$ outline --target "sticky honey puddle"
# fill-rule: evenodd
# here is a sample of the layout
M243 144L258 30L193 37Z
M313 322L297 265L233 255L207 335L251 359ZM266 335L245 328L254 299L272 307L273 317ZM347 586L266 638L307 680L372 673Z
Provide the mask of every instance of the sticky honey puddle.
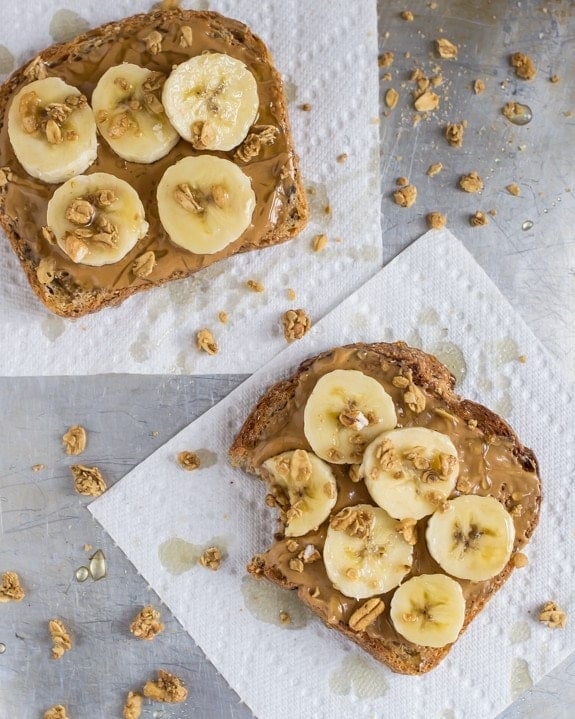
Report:
M246 609L258 620L288 629L299 629L305 626L312 616L310 612L299 599L296 592L281 588L264 579L258 580L250 576L246 576L242 578L241 589Z
M381 670L374 667L365 659L355 656L349 656L344 659L339 669L333 672L329 679L329 685L332 692L338 695L344 695L353 694L360 699L377 698L385 695L388 690L388 684Z

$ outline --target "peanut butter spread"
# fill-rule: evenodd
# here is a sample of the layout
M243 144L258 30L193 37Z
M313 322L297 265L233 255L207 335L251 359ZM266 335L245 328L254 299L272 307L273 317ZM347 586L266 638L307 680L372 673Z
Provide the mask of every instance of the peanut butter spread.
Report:
M514 552L520 550L527 542L537 522L540 499L540 485L532 455L527 451L523 454L509 438L487 434L478 427L473 414L479 419L479 411L473 403L463 402L459 410L436 395L420 388L425 398L425 408L417 413L406 404L403 389L392 382L401 368L399 363L388 361L372 349L340 348L319 357L300 375L295 392L284 408L273 416L250 455L254 469L265 476L261 469L263 462L272 456L298 448L311 450L303 431L304 410L306 402L318 379L334 369L355 369L377 379L394 400L398 419L398 427L426 427L449 435L457 450L460 466L457 484L450 498L464 494L491 495L500 500L511 514L516 530ZM322 560L297 566L293 560L303 546L312 545L322 555L329 519L316 530L298 538L279 538L263 557L263 562L283 584L298 589L299 594L327 623L347 628L353 615L364 601L350 598L337 591L328 578ZM384 640L409 656L405 658L417 665L419 648L397 633L390 619L389 606L394 590L380 596L386 608L365 628L365 640ZM332 511L331 517L345 507L362 503L374 505L363 481L350 476L350 465L331 464L338 486L337 502ZM420 574L445 573L430 555L424 538L429 516L417 521L414 528L415 539L412 569L403 581ZM476 582L454 578L461 585L467 605L482 604L501 584L497 576L489 580Z
M291 147L280 81L264 48L243 24L209 12L186 13L184 22L182 11L176 10L157 11L98 28L82 36L72 46L56 46L44 53L46 76L55 76L78 88L90 100L97 82L107 69L123 62L133 63L168 76L174 66L194 56L207 52L224 53L245 63L256 79L259 99L259 110L254 125L274 127L274 140L271 144L261 143L258 152L238 156L235 151L211 153L235 162L249 177L256 196L256 205L249 228L235 241L219 252L209 255L194 254L172 243L160 223L156 199L156 188L165 170L185 156L203 154L183 139L163 158L151 164L141 164L125 161L115 154L103 138L99 138L97 159L85 173L107 172L127 181L137 192L145 208L150 230L120 262L100 267L93 267L74 263L39 229L47 224L47 205L56 187L33 178L24 171L15 156L7 131L7 107L0 115L0 166L10 167L10 179L0 198L0 208L6 213L8 226L20 238L22 258L38 264L47 258L55 258L55 274L62 290L72 296L76 290L97 294L102 289L120 293L126 288L136 289L178 278L232 254L273 242L273 229L284 222L289 226L299 218L295 201L294 156ZM145 252L154 252L156 264L150 277L133 271L134 261ZM12 96L31 78L20 72L12 81ZM148 40L152 33L161 34L161 46L152 46ZM190 28L191 44L182 42L182 27ZM282 239L289 239L285 230Z

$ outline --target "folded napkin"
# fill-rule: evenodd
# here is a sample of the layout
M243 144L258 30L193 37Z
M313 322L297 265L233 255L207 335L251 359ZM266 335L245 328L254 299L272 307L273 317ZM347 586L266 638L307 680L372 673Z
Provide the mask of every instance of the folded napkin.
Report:
M575 424L573 388L565 381L551 357L456 238L447 231L428 232L318 323L302 341L294 343L223 400L157 451L88 507L231 685L260 719L289 719L295 716L340 719L356 716L459 717L483 719L494 717L575 648L575 622L569 620L565 629L550 629L537 621L538 610L544 602L555 599L570 616L575 606L572 577L575 572L573 481ZM540 525L526 550L530 565L516 571L470 626L438 669L420 677L398 676L314 618L291 593L246 576L245 567L252 555L270 546L276 514L264 508L264 484L227 465L227 449L250 409L270 384L288 375L303 359L331 347L352 342L400 339L438 355L457 376L459 393L493 408L507 419L539 459L544 495ZM195 563L199 552L213 543L223 548L225 557L219 572L212 573ZM175 460L177 453L190 448L211 460L193 474L184 473ZM277 618L282 609L292 616L292 624L280 626Z
M215 0L208 2L183 2L184 7L216 10L247 23L266 42L285 81L293 132L311 208L309 227L295 240L283 245L224 260L190 278L131 297L121 306L73 321L50 314L33 293L6 239L0 235L0 375L46 375L118 372L147 373L246 373L254 371L286 346L279 319L287 309L302 307L314 322L376 272L383 263L379 216L377 17L375 0L353 3L342 0L315 0L303 7L297 0ZM8 72L54 41L64 40L90 27L152 8L151 0L103 0L97 3L75 3L78 13L61 8L61 0L44 0L40 3L6 4L0 29L0 72ZM220 347L220 353L212 357L195 349L195 333L203 327L210 327ZM322 233L328 236L328 247L319 253L311 249L312 237ZM265 291L257 294L245 287L250 278L264 283ZM220 310L230 314L227 326L217 322ZM287 288L295 290L296 300L288 299ZM308 102L310 111L299 109Z

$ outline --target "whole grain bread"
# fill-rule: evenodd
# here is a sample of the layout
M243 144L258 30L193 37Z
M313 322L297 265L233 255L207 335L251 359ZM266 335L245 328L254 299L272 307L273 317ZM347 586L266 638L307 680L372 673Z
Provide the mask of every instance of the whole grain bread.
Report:
M0 88L0 222L32 288L49 310L64 317L78 317L121 302L131 295L192 274L214 262L235 254L284 242L297 234L307 223L307 205L292 137L282 80L264 43L244 24L214 12L185 10L175 7L137 15L93 29L65 43L54 45L42 51L29 63L16 70ZM252 180L257 202L252 224L243 235L225 249L213 255L195 255L171 243L159 220L154 191L166 167L185 156L201 154L182 139L166 157L149 165L126 162L117 157L103 139L99 138L97 160L85 172L110 171L131 184L140 195L150 227L149 232L122 261L102 268L91 268L73 263L41 230L46 224L47 203L57 186L46 184L29 176L19 163L11 147L7 131L7 115L13 97L26 83L47 76L60 77L81 90L90 102L92 91L106 69L125 60L168 75L173 65L205 51L223 52L244 60L257 79L260 94L259 125L273 124L279 132L274 143L251 161L238 160L233 151L214 153L235 162ZM134 260L149 251L155 252L156 266L150 276L138 277L133 270ZM191 28L192 45L181 44L182 26ZM162 39L159 51L146 40L154 30ZM268 167L264 181L255 174Z
M471 441L497 448L512 472L495 477L490 487L481 482L461 492L457 487L452 496L463 493L492 494L510 511L516 526L516 540L511 558L500 574L490 580L473 583L459 580L467 600L463 632L489 600L509 578L514 568L514 554L528 542L538 522L541 496L537 461L533 452L524 446L507 422L481 404L461 398L454 391L455 378L435 357L401 342L393 343L355 344L335 349L305 361L291 376L269 388L251 411L229 450L229 458L232 464L265 480L270 480L261 465L268 457L290 449L311 449L303 434L302 411L306 398L318 377L335 368L358 369L380 381L392 396L403 426L427 423L408 409L402 399L402 390L393 386L389 379L398 374L409 377L423 393L433 418L433 427L450 435L457 446L461 464L461 447ZM335 592L335 602L347 603L350 607L338 617L331 612L332 602L315 597L306 574L308 567L315 567L313 582L323 581L322 587L330 584L322 564L304 565L304 573L291 572L287 560L289 554L280 518L280 530L272 547L267 551L254 557L247 570L256 577L264 577L287 590L295 590L303 602L330 627L337 630L396 672L407 674L422 674L436 667L454 645L437 648L414 645L394 631L389 618L389 593L382 598L386 605L385 611L373 626L358 632L349 627L348 619L359 603ZM418 522L416 552L420 553L405 581L419 572L414 568L427 562L431 572L444 572L427 554L424 537L427 518ZM319 550L330 517L318 530L298 539L300 548L311 542ZM346 478L341 465L331 465L339 488ZM331 517L347 504L338 500ZM283 433L285 442L277 444ZM367 494L367 503L374 503Z

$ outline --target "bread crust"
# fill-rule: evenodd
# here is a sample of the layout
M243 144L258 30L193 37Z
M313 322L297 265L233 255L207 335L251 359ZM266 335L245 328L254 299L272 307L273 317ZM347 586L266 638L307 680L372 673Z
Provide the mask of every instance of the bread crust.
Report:
M462 398L454 392L455 379L443 364L433 356L401 342L365 344L359 342L339 349L372 352L380 356L381 360L411 370L414 383L432 396L441 400L447 411L465 422L472 420L477 421L477 429L487 437L503 438L511 443L513 454L525 470L539 477L538 463L533 451L525 447L506 421L484 406ZM404 674L422 674L436 667L447 654L453 645L437 648L414 645L406 641L393 643L381 641L367 632L354 632L345 621L334 622L311 598L307 587L289 580L278 567L266 562L265 554L260 556L258 566L250 565L249 570L257 576L262 576L286 589L296 590L300 598L329 627L337 630L396 672ZM269 388L249 414L229 450L229 461L235 466L264 479L255 461L254 450L262 440L271 422L280 427L288 412L301 378L316 361L331 355L329 351L304 361L292 375ZM508 579L514 567L511 558L501 573L489 581L489 591L467 605L462 633L484 607L489 598L499 590ZM541 499L540 490L527 522L525 537L530 538L538 522Z
M241 39L267 68L272 78L271 89L278 125L284 133L290 168L290 192L283 217L257 238L241 240L227 256L285 242L299 233L307 223L308 209L297 156L294 149L282 79L265 44L245 24L211 11L198 11L173 8L166 10L160 9L127 17L120 21L110 22L84 33L67 42L54 44L38 53L37 58L50 67L50 74L58 76L58 67L80 58L92 48L111 42L128 42L127 37L134 38L151 25L175 23L188 24L204 20L219 26L232 37ZM5 192L0 189L0 224L21 264L32 289L50 311L64 317L77 317L119 304L134 293L144 291L177 279L188 277L215 260L208 255L200 267L177 269L168 276L156 279L135 280L132 284L119 288L109 286L71 289L65 273L46 284L40 283L37 274L40 259L32 249L30 227L23 233L18 226L18 219L13 217L6 211ZM0 87L0 129L6 122L8 108L12 97L32 79L27 74L30 62L15 71ZM0 156L0 167L23 178L29 177L17 161L8 166L5 158ZM51 195L56 186L45 184L46 190ZM41 226L34 228L34 234L40 234ZM100 139L98 154L105 140ZM93 85L100 78L91 78ZM137 163L125 163L129 166Z

